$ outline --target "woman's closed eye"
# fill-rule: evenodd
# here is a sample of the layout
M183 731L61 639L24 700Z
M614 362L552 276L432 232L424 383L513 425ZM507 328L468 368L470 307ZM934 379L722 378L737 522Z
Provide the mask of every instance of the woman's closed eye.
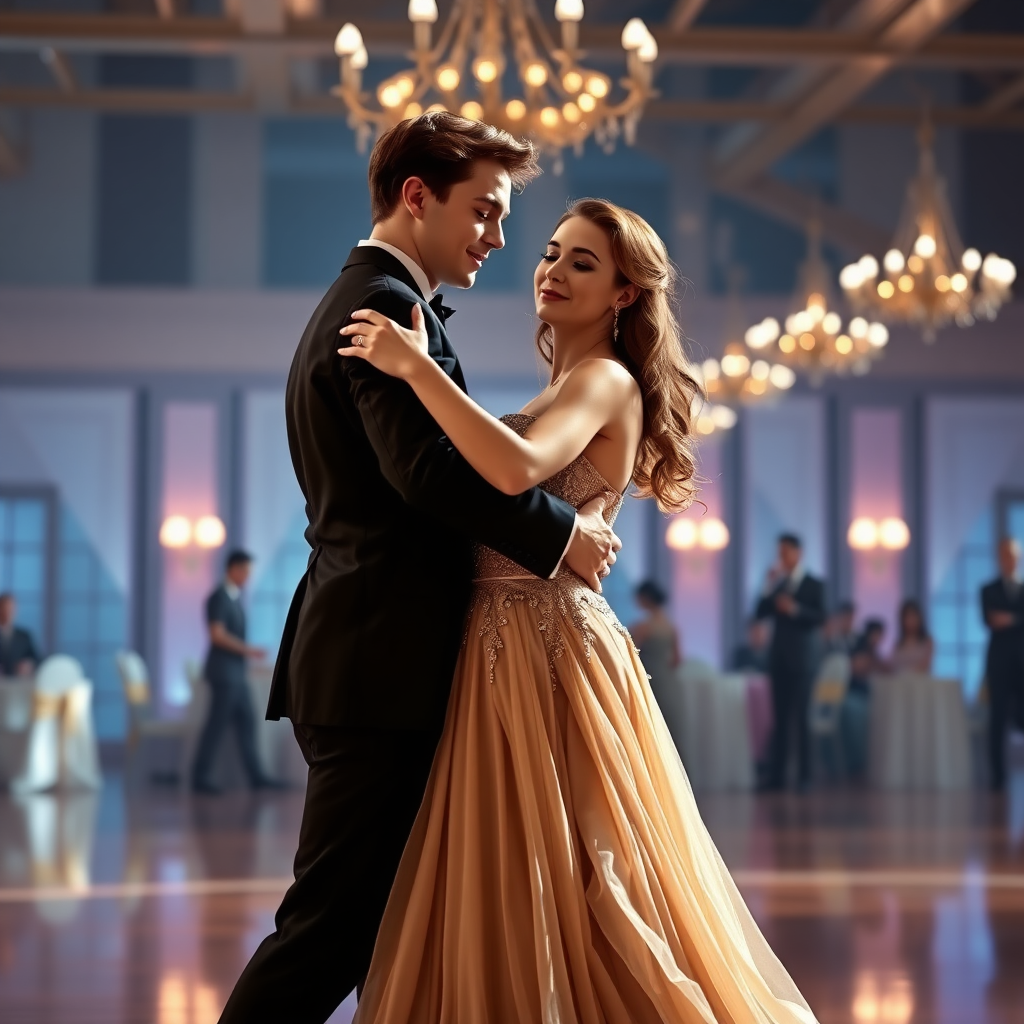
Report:
M574 269L581 271L592 271L594 268L584 261L577 261L572 264ZM541 259L546 262L551 263L556 262L559 258L559 254L555 253L541 253Z

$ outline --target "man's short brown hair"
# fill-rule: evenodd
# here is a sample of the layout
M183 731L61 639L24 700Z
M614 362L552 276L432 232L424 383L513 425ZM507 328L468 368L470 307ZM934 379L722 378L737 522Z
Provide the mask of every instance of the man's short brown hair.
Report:
M404 183L411 177L419 177L441 203L446 202L454 185L469 179L473 173L473 163L478 160L495 160L508 171L514 188L520 190L540 173L534 146L527 140L517 138L497 127L446 112L431 112L401 122L380 137L371 154L368 173L371 204L371 217L374 225L390 217L399 204Z

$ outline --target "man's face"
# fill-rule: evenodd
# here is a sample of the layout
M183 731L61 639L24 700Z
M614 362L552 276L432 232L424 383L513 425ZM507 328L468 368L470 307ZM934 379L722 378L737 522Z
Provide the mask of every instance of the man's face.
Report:
M837 616L837 624L838 630L841 635L847 635L853 632L854 616L854 611L842 611Z
M1005 540L1000 543L998 551L998 559L1001 576L1008 578L1015 576L1020 559L1020 545L1014 540Z
M14 622L16 615L16 601L10 597L0 602L0 626L8 626Z
M472 177L452 187L447 202L441 203L428 190L424 200L422 218L416 221L415 234L417 248L428 276L433 280L460 288L471 288L475 282L477 272L492 251L503 247L505 243L501 224L510 211L511 182L509 174L502 165L494 161L479 160L474 163Z
M791 572L796 568L800 561L800 549L796 546L788 542L780 542L778 551L780 564L786 572Z
M242 588L248 580L251 572L251 564L247 562L242 562L231 566L227 571L227 576L235 586Z

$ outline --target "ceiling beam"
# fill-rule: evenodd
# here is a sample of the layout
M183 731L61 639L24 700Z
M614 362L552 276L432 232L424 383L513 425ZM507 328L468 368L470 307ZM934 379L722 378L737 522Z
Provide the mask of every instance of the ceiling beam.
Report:
M672 34L685 32L696 20L706 4L707 0L675 0L664 23Z
M891 69L895 61L891 56L856 57L807 90L794 105L788 117L758 132L738 149L719 157L712 174L713 180L723 188L733 188L758 177L783 155L830 121ZM970 5L974 0L915 0L880 33L879 40L888 47L906 52L915 50Z
M46 47L40 53L40 58L50 71L56 83L63 92L69 94L77 91L78 85L74 71L67 57L61 52L50 47Z
M886 58L892 62L948 68L1003 69L1024 70L1024 34L945 34L934 37L913 51L867 35L835 30L692 27L678 33L656 25L653 30L659 44L660 62L690 64L783 67L796 63L837 64L860 58ZM155 15L113 14L92 15L39 13L0 10L0 51L38 51L47 46L66 52L101 52L185 53L201 56L237 52L251 46L280 46L292 56L331 56L333 40L342 22L337 19L285 19L283 32L246 31L239 18L176 17L164 20ZM410 50L411 36L407 22L364 21L359 23L371 55L404 55ZM581 45L596 57L621 59L620 26L581 24Z
M856 0L845 11L833 28L850 36L874 37L908 6L909 0ZM835 69L835 65L803 63L787 68L767 85L767 98L792 105L816 89ZM753 143L761 130L760 126L752 123L738 125L718 139L714 160L720 164L725 163L743 149Z
M812 221L819 222L824 238L858 256L866 252L883 253L890 246L890 232L846 210L820 200L776 179L762 178L733 188L720 190L804 232Z
M1008 110L1018 104L1024 97L1024 76L1020 76L1000 88L993 91L985 100L982 105L985 110L994 112Z
M789 115L791 107L784 103L753 100L655 100L645 107L644 120L668 120L682 123L689 122L722 123L752 121L779 122ZM928 108L933 123L953 126L1010 131L1024 130L1024 111L985 105L953 105ZM864 123L918 125L921 119L921 107L916 105L876 104L859 104L842 110L833 120L844 123Z
M261 107L261 98L253 87L244 92L106 88L65 90L0 86L0 107L64 107L111 111L164 113L213 112L250 112ZM646 105L644 121L724 123L743 121L780 121L788 115L787 105L764 101L657 100ZM934 123L1000 131L1024 131L1024 110L961 105L930 108L930 115ZM909 105L858 105L842 111L836 119L846 123L872 123L914 125L920 121L920 108ZM342 117L345 112L336 98L328 95L292 95L279 107L284 113Z
M79 89L72 93L49 89L9 87L0 87L0 107L60 107L120 112L172 113L209 112L248 112L256 109L256 103L252 95L225 92L203 92L187 90L141 89ZM339 109L337 101L333 101L335 109Z

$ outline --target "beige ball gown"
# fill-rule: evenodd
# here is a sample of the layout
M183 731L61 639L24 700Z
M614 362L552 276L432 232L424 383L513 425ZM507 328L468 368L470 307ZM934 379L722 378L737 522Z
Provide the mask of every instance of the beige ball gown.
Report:
M540 581L494 551L481 548L477 556L476 581L443 734L423 801L390 897L355 1020L360 1024L641 1024L716 1022L723 1024L814 1022L814 1015L760 933L703 824L684 771L633 644L605 601L565 567L551 581ZM623 501L583 456L542 486L577 507L609 491L617 499L606 515L613 521ZM516 413L503 421L522 434L534 418Z

